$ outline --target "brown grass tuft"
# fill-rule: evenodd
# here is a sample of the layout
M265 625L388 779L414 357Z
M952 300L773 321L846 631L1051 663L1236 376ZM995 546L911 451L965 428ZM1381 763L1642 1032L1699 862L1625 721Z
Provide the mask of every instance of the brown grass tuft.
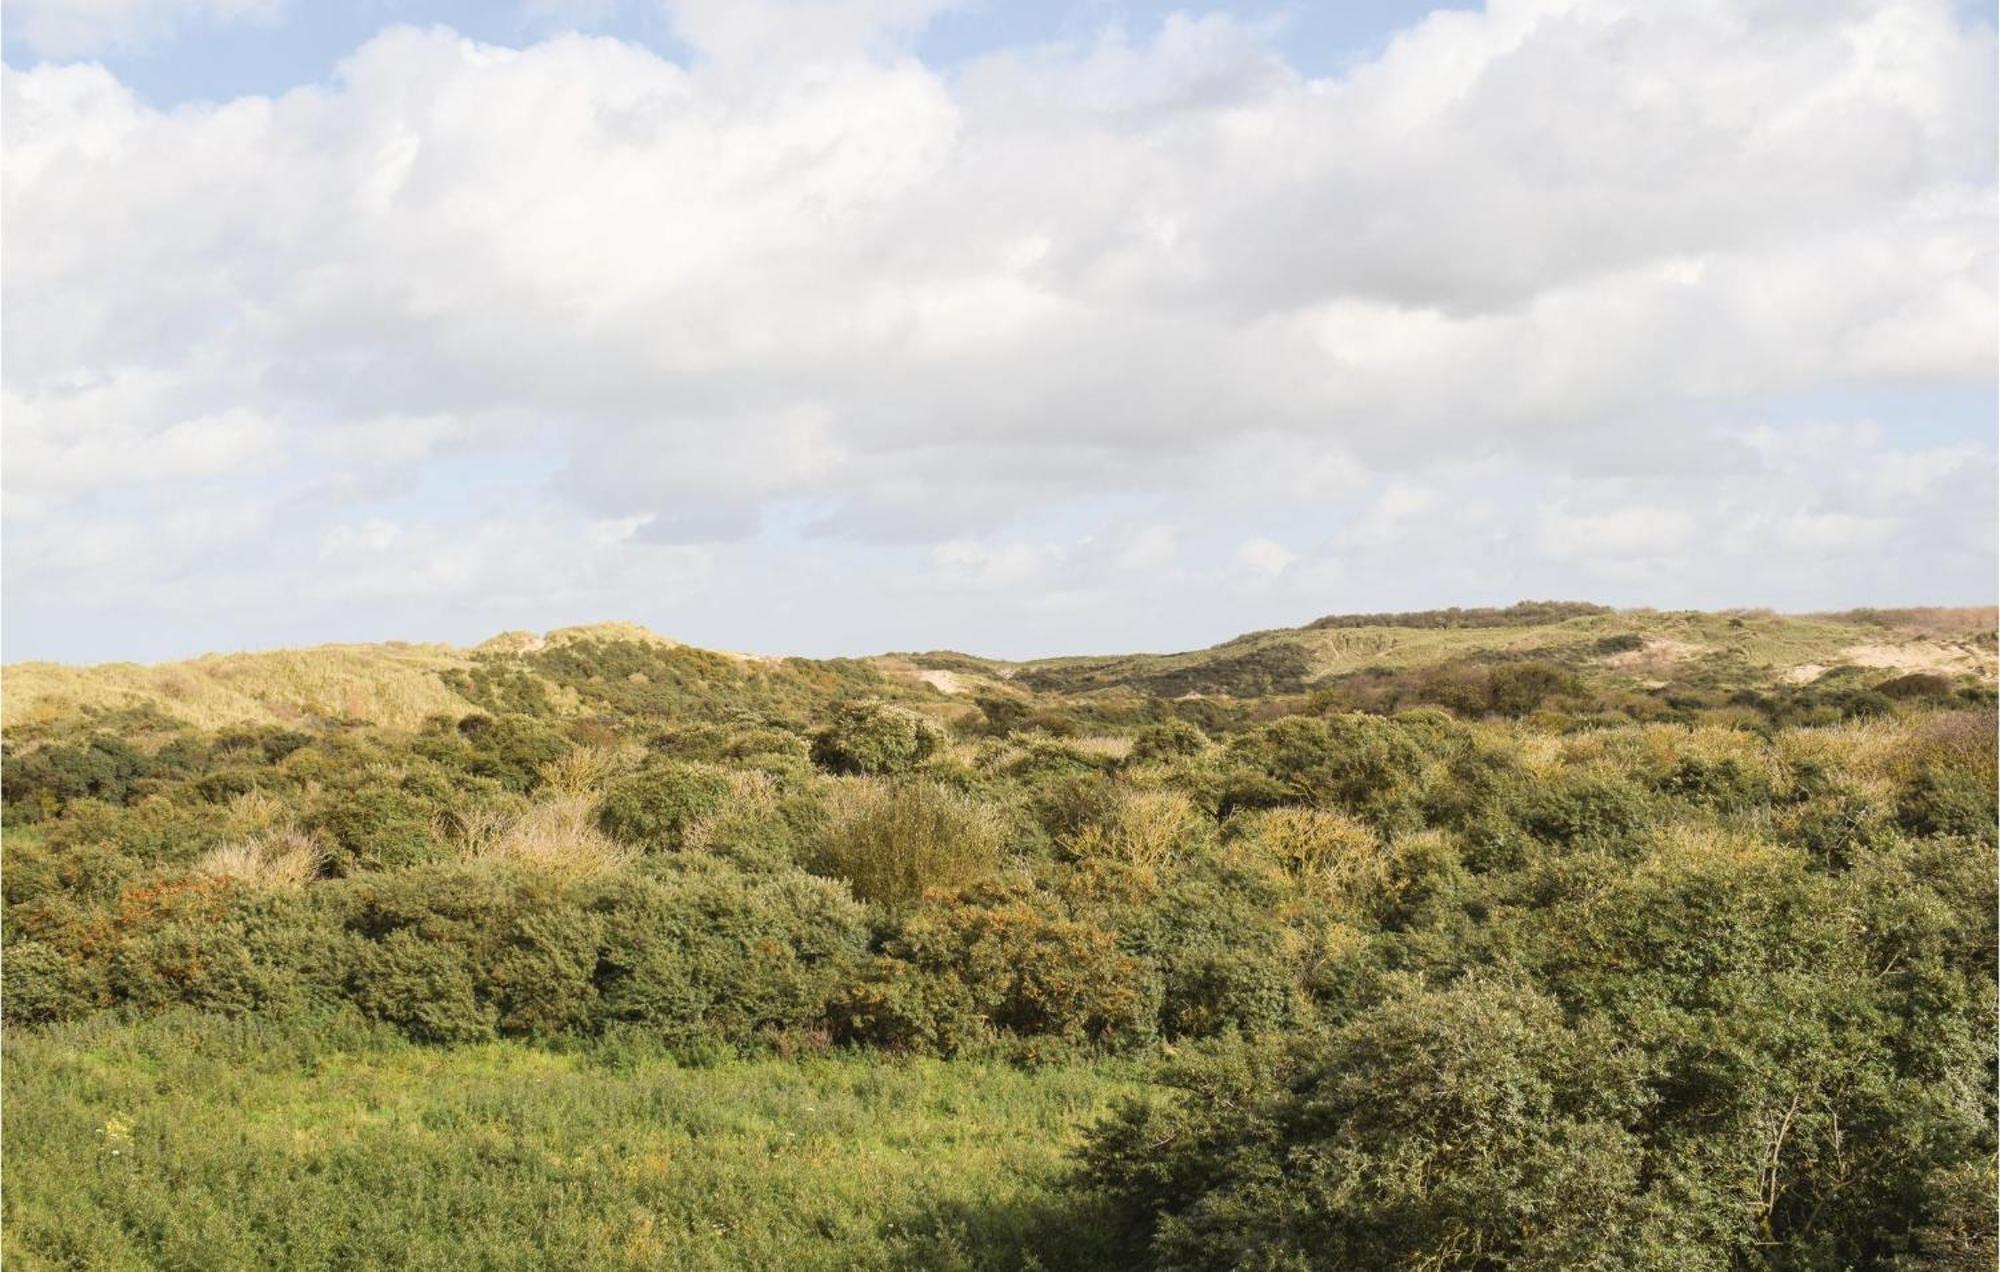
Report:
M196 865L197 872L214 877L233 879L254 887L276 890L293 890L301 888L319 875L327 859L327 848L315 835L288 828L265 831L246 839L210 850Z
M460 856L466 860L511 862L561 876L583 878L628 867L637 858L634 850L604 834L595 823L596 802L587 797L558 794L515 809L480 807L442 820L437 831L439 838L456 844Z

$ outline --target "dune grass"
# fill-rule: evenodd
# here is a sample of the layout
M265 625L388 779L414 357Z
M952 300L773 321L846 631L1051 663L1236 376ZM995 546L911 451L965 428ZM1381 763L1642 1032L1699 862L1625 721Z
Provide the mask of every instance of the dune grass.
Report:
M1057 1187L1077 1132L1134 1082L1130 1069L1082 1064L1029 1071L978 1060L887 1062L880 1056L736 1060L691 1069L655 1052L556 1051L506 1043L436 1051L354 1023L318 1026L178 1014L132 1025L106 1019L47 1029L9 1028L5 1042L5 1257L10 1268L96 1267L225 1268L280 1267L934 1268L1103 1266L1100 1227Z
M4 725L12 727L96 712L148 706L200 728L215 728L239 724L296 724L311 718L364 720L387 727L412 727L433 713L463 714L469 704L445 686L438 672L470 665L464 653L445 646L385 644L213 655L187 661L149 665L122 663L85 667L39 662L7 666Z

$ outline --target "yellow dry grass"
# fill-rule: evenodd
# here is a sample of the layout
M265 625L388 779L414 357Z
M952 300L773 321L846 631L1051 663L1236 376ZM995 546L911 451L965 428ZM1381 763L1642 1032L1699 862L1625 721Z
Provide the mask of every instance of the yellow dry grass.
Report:
M637 853L603 833L595 823L596 801L588 796L557 794L515 809L487 805L459 814L437 828L438 837L454 843L461 858L474 861L505 861L564 877L583 878L628 867Z
M1185 794L1173 790L1125 791L1109 824L1089 824L1070 837L1067 848L1078 859L1107 858L1142 867L1158 867L1188 854L1201 844L1208 823Z
M597 746L578 746L553 762L542 765L537 770L544 790L556 796L592 799L598 798L613 778L636 768L645 756L645 749L635 743L619 747Z
M1259 812L1248 818L1230 848L1231 856L1244 864L1276 870L1301 890L1339 906L1356 905L1388 884L1388 848L1370 826L1342 810L1305 807L1283 807Z
M1677 823L1660 830L1651 854L1638 866L1638 878L1684 879L1704 873L1734 878L1784 869L1799 853L1799 849L1783 847L1759 835L1717 826Z
M320 873L327 858L326 846L316 837L293 828L266 830L248 838L212 849L197 862L197 871L210 876L233 879L253 887L275 890L300 890Z
M464 652L443 645L334 645L259 653L212 655L190 661L149 665L125 663L80 667L49 663L20 663L5 668L3 724L9 728L92 713L150 706L196 727L213 728L236 724L297 724L314 719L360 720L391 727L413 727L433 713L464 713L470 705L444 685L438 673L472 665Z

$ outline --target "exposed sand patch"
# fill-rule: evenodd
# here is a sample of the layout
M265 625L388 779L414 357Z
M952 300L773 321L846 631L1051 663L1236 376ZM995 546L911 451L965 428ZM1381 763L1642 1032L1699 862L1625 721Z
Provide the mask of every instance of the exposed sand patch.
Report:
M1804 663L1788 669L1782 676L1790 684L1808 684L1828 672L1832 666L1842 665L1896 672L1935 672L1949 674L1968 672L1993 677L1995 670L1993 657L1966 645L1914 642L1905 644L1865 643L1846 647L1838 651L1838 664Z
M950 670L936 669L925 669L917 672L915 676L918 680L947 695L957 695L969 692L969 687L959 674Z
M1841 650L1841 656L1848 662L1857 666L1912 672L1917 671L1985 670L1989 661L1962 647L1926 643L1900 645L1878 644L1860 644Z
M1604 666L1627 670L1643 668L1661 669L1709 651L1708 647L1664 637L1645 637L1643 647L1610 655L1601 660Z

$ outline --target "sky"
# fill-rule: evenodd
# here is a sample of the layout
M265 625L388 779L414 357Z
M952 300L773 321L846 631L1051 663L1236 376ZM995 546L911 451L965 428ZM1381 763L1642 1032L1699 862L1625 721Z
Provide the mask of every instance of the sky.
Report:
M1190 5L1032 0L352 0L5 0L0 125L0 654L77 663L348 640L446 640L618 618L708 647L818 656L950 647L996 656L1188 648L1329 613L1558 599L1679 608L1990 604L1996 596L1996 38L1987 7L1943 0L1536 0Z

